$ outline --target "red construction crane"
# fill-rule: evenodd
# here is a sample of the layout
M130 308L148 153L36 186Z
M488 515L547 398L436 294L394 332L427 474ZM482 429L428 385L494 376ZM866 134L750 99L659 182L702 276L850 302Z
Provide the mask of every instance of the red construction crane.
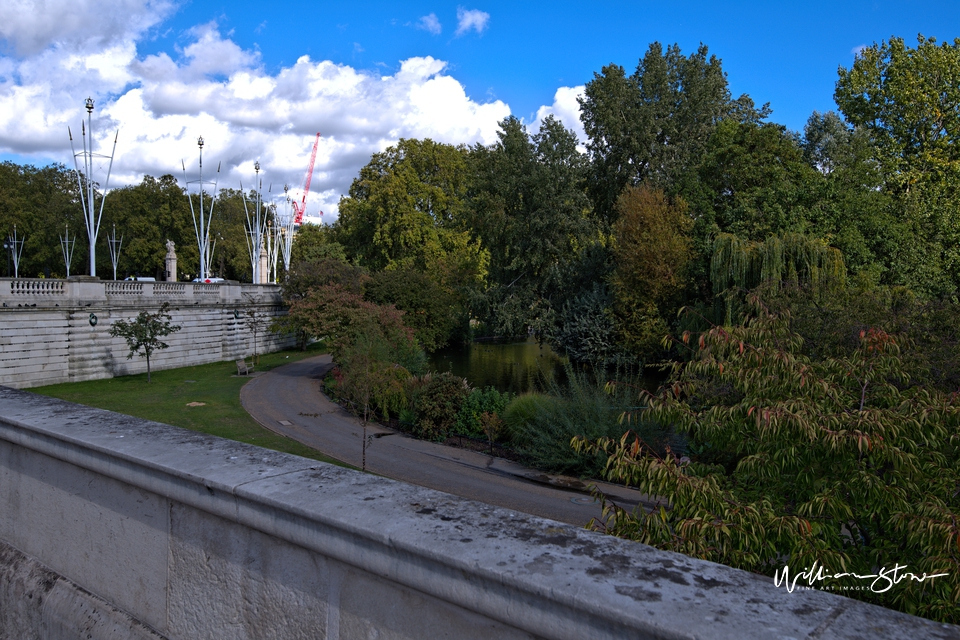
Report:
M309 193L318 148L319 140L322 134L318 132L314 143L307 171L304 179L302 200L299 203L295 201L292 203L295 211L294 224L298 228L302 223L305 212L305 208L307 197Z

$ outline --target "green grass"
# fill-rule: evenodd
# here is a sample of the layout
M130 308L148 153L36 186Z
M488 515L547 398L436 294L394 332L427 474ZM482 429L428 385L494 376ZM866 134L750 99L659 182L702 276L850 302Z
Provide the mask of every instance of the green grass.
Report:
M250 378L236 376L236 364L231 361L162 371L152 372L152 382L146 383L146 373L109 379L51 385L28 390L35 393L168 424L199 432L322 461L346 466L296 441L274 433L258 424L240 405L240 389ZM261 355L256 371L267 371L281 365L326 352L321 343L314 343L306 352L287 351ZM193 402L204 403L204 406L187 406Z

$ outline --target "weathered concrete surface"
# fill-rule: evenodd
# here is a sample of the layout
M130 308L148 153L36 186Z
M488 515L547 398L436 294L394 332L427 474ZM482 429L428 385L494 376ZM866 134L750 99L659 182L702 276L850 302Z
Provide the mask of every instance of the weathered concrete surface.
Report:
M169 313L181 330L165 338L170 348L153 353L150 368L157 370L236 359L293 346L293 336L279 336L259 328L255 338L248 313L252 311L269 324L274 318L286 314L276 285L126 282L90 280L52 280L0 279L0 385L20 388L133 374L147 371L144 358L127 359L128 350L125 340L109 336L111 325L118 320L131 320L142 310L155 311L164 303L170 303Z
M0 389L0 539L72 583L168 638L409 638L430 637L485 638L828 638L960 638L960 628L938 624L817 591L786 593L766 578L419 487L9 389ZM0 610L31 609L4 574ZM112 566L133 576L108 575L97 566ZM17 618L35 624L39 614L24 614ZM104 545L88 536L111 539Z
M102 640L158 640L162 637L126 613L89 593L5 543L0 542L0 630L0 638L24 640L42 640L66 638L96 638Z

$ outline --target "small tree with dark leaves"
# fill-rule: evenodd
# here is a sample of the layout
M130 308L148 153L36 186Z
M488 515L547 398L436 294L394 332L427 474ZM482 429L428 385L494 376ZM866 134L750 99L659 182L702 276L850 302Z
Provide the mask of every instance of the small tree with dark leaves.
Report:
M135 319L131 321L117 320L110 329L110 335L114 337L121 337L125 339L129 347L128 359L132 359L135 354L145 358L147 363L148 384L151 380L150 357L154 351L168 348L169 345L160 339L181 329L181 326L172 324L172 318L167 312L170 303L164 303L155 314L142 310Z

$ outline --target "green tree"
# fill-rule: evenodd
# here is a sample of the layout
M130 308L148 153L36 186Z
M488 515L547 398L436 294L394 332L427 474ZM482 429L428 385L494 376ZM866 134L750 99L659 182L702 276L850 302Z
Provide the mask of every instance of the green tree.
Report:
M757 111L746 94L732 101L720 59L708 54L707 46L702 45L691 55L683 56L678 45L668 46L665 52L659 42L651 44L632 75L628 76L620 65L607 65L587 83L580 102L583 125L589 139L590 169L589 190L597 215L612 224L618 199L625 186L647 182L670 191L675 181L697 163L714 128L721 119L730 116L742 121L758 122L770 112L766 106Z
M839 109L852 125L865 129L873 139L884 180L884 189L897 200L897 216L905 233L898 252L892 259L891 269L900 282L924 294L938 296L953 293L960 285L960 168L958 112L960 108L960 39L938 45L935 39L919 35L916 48L909 48L902 39L896 37L861 50L851 69L840 68L835 97Z
M159 179L146 175L140 183L113 190L109 195L104 215L104 229L111 228L115 223L118 234L124 237L118 268L118 278L125 275L160 276L165 271L165 244L168 239L175 243L178 257L178 268L181 272L196 273L199 267L198 250L186 194L172 175L163 175Z
M883 176L875 156L876 152L868 130L862 127L850 127L836 112L814 113L808 119L801 144L806 162L823 175L823 180L810 191L816 202L811 211L812 228L822 237L841 251L852 278L865 284L902 284L897 263L900 255L917 241L907 225L895 215L894 201L889 193L883 190Z
M4 161L0 165L0 232L3 238L13 234L15 225L18 237L24 241L19 269L20 277L65 277L65 267L60 245L60 238L68 228L71 237L77 237L76 250L73 260L74 274L88 272L79 266L88 264L88 243L78 194L75 174L62 165L52 165L41 168ZM10 277L14 275L11 268Z
M347 262L347 257L343 246L332 239L332 227L328 225L303 224L299 229L294 237L292 246L291 265L296 265L304 262L313 263L329 258L337 259L343 262Z
M771 234L809 231L812 208L816 205L822 176L806 162L797 140L780 125L747 123L726 119L718 124L708 140L696 171L682 190L699 222L697 233L707 245L715 232L732 233L745 239L761 241Z
M172 324L172 317L167 313L170 303L163 303L156 313L151 313L145 310L140 312L134 320L130 321L118 320L113 323L109 332L112 337L120 337L125 339L129 348L127 359L132 359L135 354L146 358L148 378L148 384L151 380L150 356L154 351L166 349L169 345L160 339L180 330L181 326Z
M741 319L743 301L747 292L763 285L775 293L785 283L806 287L818 295L844 288L846 281L846 270L841 253L817 237L794 233L767 236L764 242L745 241L732 234L722 234L717 237L711 262L710 278L715 296L725 304L724 324L730 325Z
M525 335L529 327L548 334L555 323L554 314L566 301L581 293L577 280L564 278L570 264L578 262L585 249L599 240L584 188L586 160L578 150L576 136L553 117L546 118L537 134L530 136L522 123L513 116L500 122L499 141L490 147L475 146L470 153L471 180L469 226L490 254L488 288L479 302L477 312L496 333L503 335Z
M338 395L346 401L351 411L361 420L362 432L362 469L365 470L366 450L368 445L367 424L377 408L388 420L391 412L399 412L406 404L403 381L410 376L409 372L390 361L396 352L381 334L366 332L358 335L340 351L336 390Z
M366 282L364 288L364 297L371 302L381 305L391 304L404 313L404 324L414 330L417 340L426 351L431 352L447 344L458 322L456 300L453 294L439 285L426 275L412 269L398 269L375 273Z
M427 140L401 139L396 145L374 155L351 185L349 196L341 200L339 217L333 228L333 240L343 245L349 258L372 271L399 268L411 268L430 275L437 281L481 279L485 271L485 258L480 248L462 228L467 182L465 149Z

